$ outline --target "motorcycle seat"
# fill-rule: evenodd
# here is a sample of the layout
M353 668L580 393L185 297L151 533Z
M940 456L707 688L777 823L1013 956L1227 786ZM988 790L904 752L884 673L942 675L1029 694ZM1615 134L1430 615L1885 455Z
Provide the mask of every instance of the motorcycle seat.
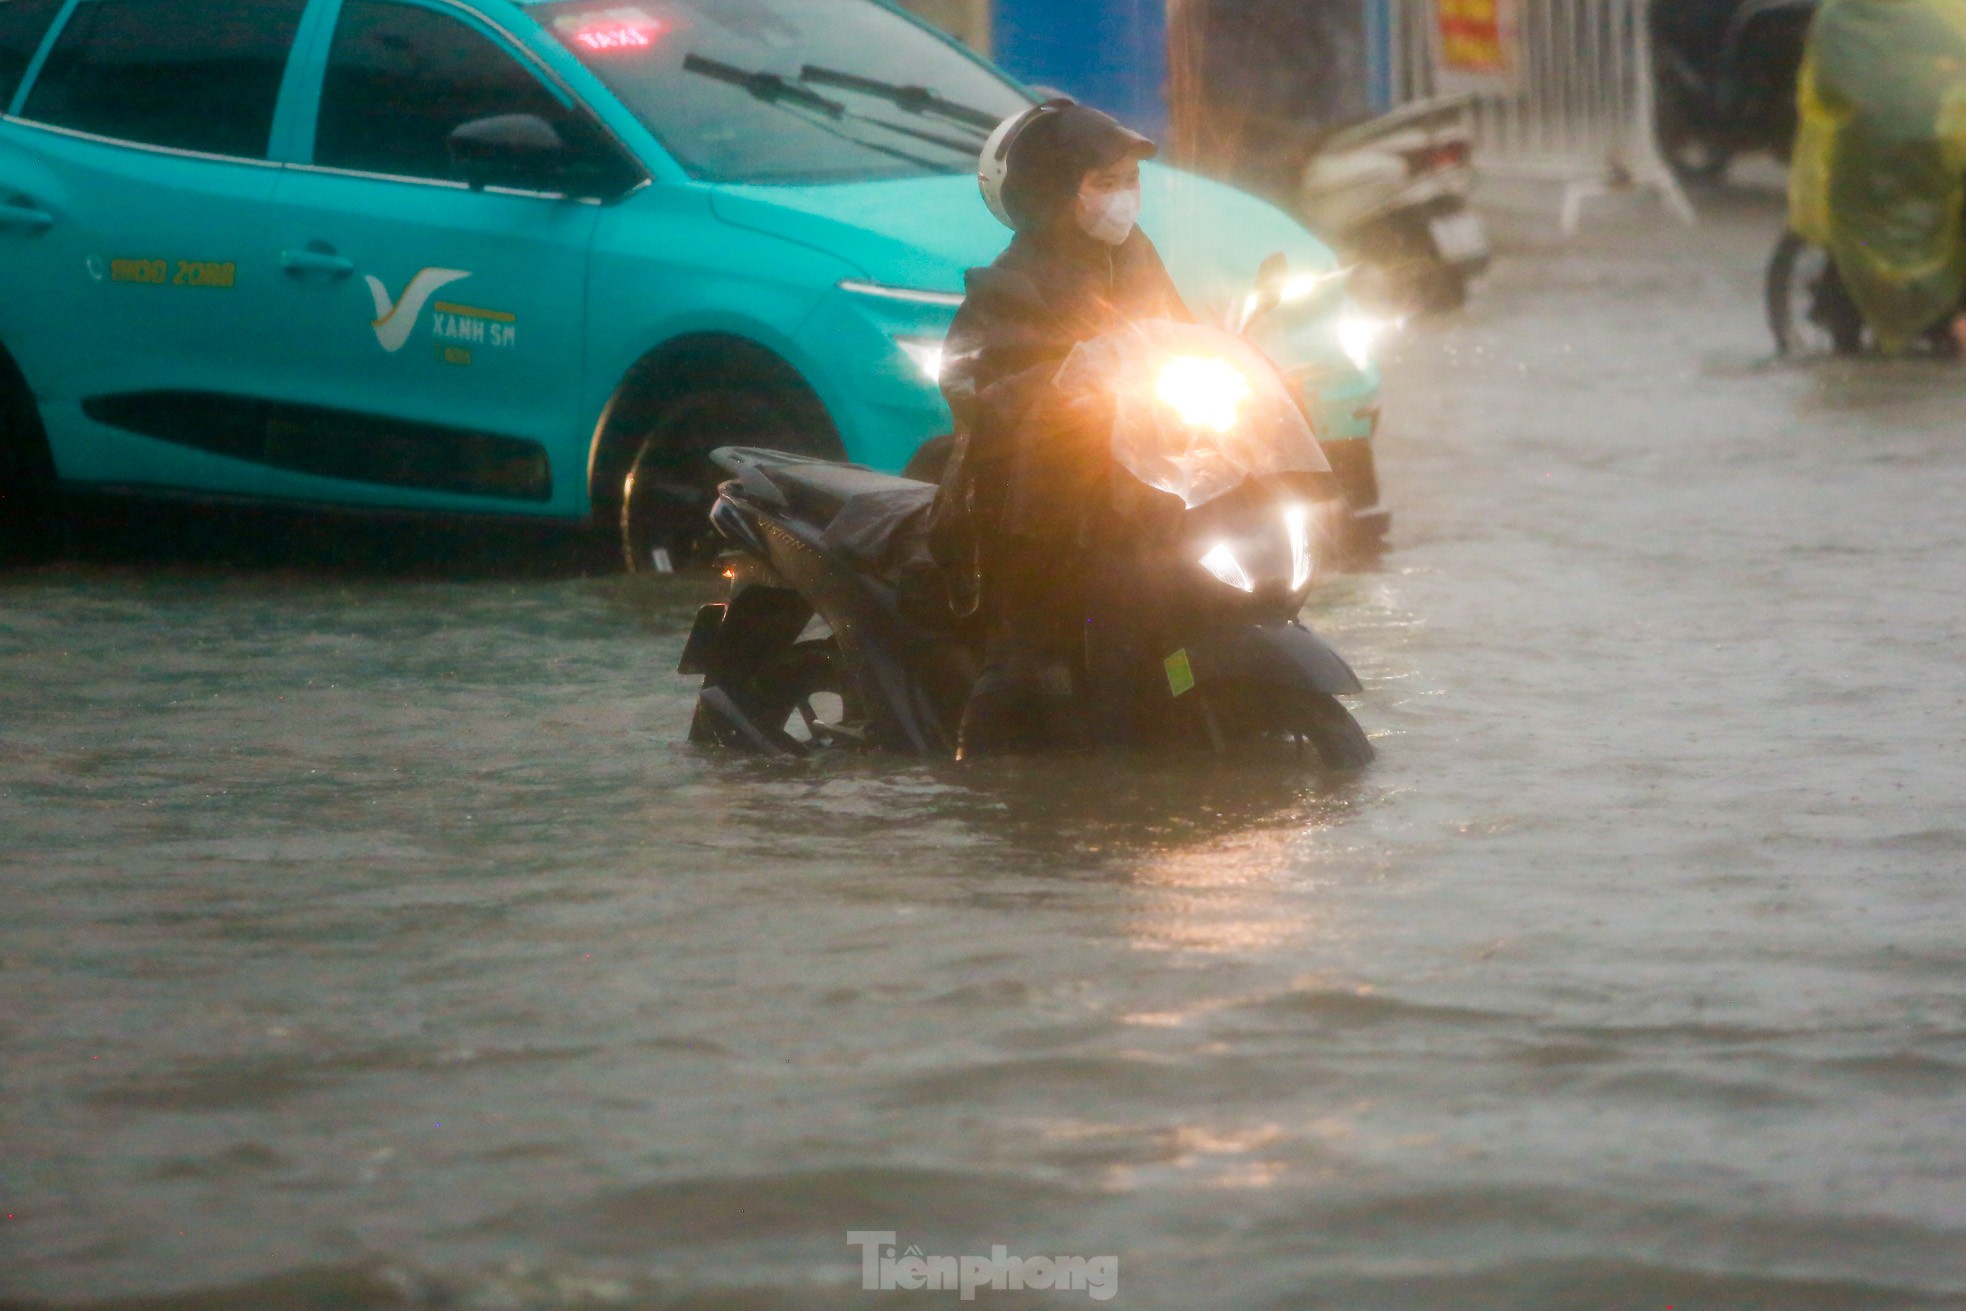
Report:
M822 544L864 573L881 576L927 560L927 515L939 488L933 483L879 473L862 466L759 448L725 447L712 452L712 461L737 477L737 482L770 510L815 528Z
M864 509L870 501L892 507L898 504L907 506L926 505L935 496L936 486L837 462L800 462L763 466L763 472L785 496L795 514L822 528L829 526L850 504L861 502Z
M764 473L785 496L793 514L820 528L822 543L864 573L887 577L907 559L927 559L927 513L938 491L936 485L842 464L803 461L763 466Z

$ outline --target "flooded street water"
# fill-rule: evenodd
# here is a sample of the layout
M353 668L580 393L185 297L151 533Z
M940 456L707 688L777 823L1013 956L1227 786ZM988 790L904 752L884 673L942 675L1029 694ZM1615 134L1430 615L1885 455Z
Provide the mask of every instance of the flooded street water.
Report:
M0 579L0 1303L213 1311L300 1307L925 1307L957 1304L955 1292L867 1292L849 1231L889 1231L928 1254L1117 1255L1120 1307L1824 1310L1966 1306L1966 370L1926 364L1773 365L1758 306L1760 262L1781 223L1775 197L1720 199L1691 234L1641 202L1597 210L1569 248L1526 224L1466 315L1413 329L1391 352L1381 467L1398 549L1318 596L1309 616L1359 668L1380 763L1349 781L1184 761L1026 760L964 770L865 757L789 766L708 755L682 743L694 691L672 672L702 581L500 577L462 581L218 563L73 562ZM1087 1293L983 1293L983 1305L1090 1305Z

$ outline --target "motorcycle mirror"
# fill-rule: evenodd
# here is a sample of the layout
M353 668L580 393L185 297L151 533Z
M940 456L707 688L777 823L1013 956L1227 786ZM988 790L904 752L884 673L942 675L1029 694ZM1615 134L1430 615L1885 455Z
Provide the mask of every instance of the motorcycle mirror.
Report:
M1257 272L1256 283L1259 290L1280 295L1289 274L1289 264L1286 255L1279 251L1271 254L1263 260Z
M1261 261L1256 276L1254 289L1244 300L1234 329L1239 333L1246 333L1254 323L1281 304L1289 273L1288 258L1281 252L1274 252Z

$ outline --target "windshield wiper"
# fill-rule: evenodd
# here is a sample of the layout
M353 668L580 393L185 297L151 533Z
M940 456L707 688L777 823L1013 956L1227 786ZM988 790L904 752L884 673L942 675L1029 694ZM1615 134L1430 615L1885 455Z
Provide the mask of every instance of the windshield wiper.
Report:
M906 112L920 116L932 114L975 129L986 134L998 127L1001 116L945 99L927 88L919 85L900 85L814 65L804 65L800 75L802 81L854 91L884 99Z
M978 139L962 140L886 121L875 116L849 113L848 117L916 140L946 148L960 153L966 161L975 155L981 145Z
M795 102L820 111L835 119L844 117L848 111L845 105L810 90L777 74L760 71L749 71L690 52L685 58L682 67L687 71L735 86L768 103Z
M875 142L842 129L846 121L862 122L926 140L936 140L929 135L848 111L844 105L812 92L774 73L752 72L692 53L685 57L682 67L688 71L744 89L756 98L789 112L822 131L868 150L900 160L933 173L948 173L962 170ZM968 143L937 142L966 152L972 148Z
M967 155L976 150L976 143L942 136L850 111L845 105L811 91L779 75L761 71L753 72L692 53L684 58L683 69L741 88L762 101L790 110L808 109L822 113L835 124L847 121L859 122ZM810 117L806 121L864 147L938 173L965 171L852 135Z

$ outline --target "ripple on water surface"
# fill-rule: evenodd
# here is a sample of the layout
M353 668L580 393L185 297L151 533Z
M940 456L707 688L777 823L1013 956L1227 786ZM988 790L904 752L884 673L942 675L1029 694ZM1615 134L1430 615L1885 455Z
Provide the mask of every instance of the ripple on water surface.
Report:
M1945 1309L1966 1304L1966 891L1959 880L1966 560L1966 383L1938 369L1767 366L1753 274L1780 214L1735 200L1689 240L1610 219L1576 246L1515 248L1466 316L1415 327L1392 351L1382 468L1398 544L1379 570L1336 580L1308 615L1360 668L1380 763L1356 779L1208 761L1030 760L967 770L852 757L797 765L725 759L682 744L692 693L671 671L705 582L295 563L87 558L0 578L0 1214L0 1304L138 1309L892 1306L862 1289L849 1230L893 1230L930 1253L1118 1254L1123 1307Z

